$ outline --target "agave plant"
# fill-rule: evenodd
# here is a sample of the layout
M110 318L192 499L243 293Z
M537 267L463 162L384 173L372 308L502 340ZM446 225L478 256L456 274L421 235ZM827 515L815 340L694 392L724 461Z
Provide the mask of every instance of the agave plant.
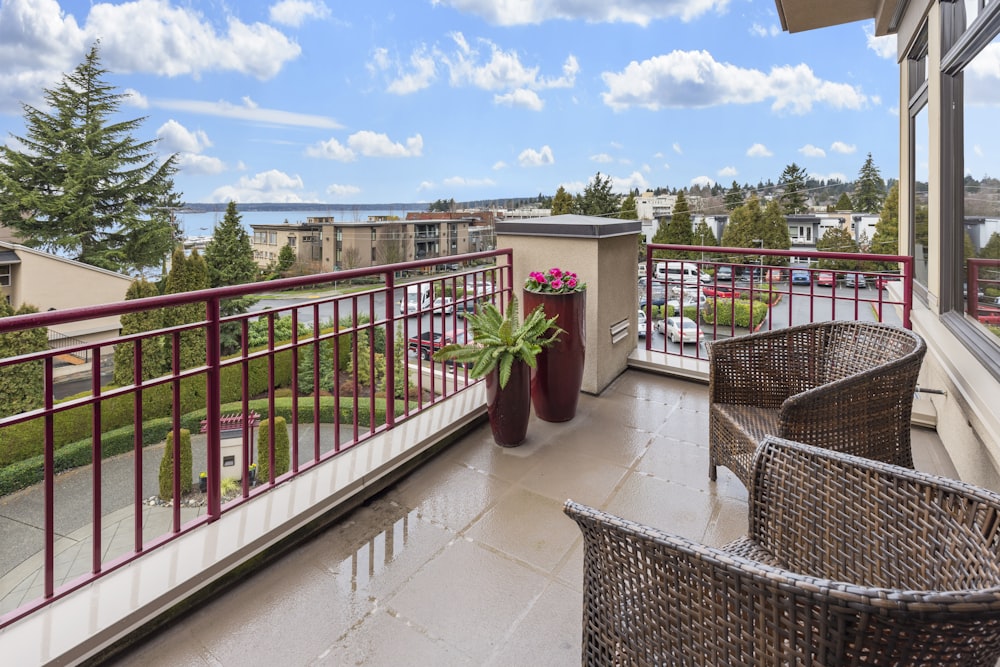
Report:
M466 316L471 336L470 342L463 344L454 343L444 346L433 355L436 361L451 360L460 363L471 364L470 375L474 377L482 377L499 367L499 387L505 387L511 374L511 369L515 360L523 361L533 369L536 365L536 358L540 351L558 341L558 335L564 331L555 326L557 317L547 318L541 305L537 307L520 324L518 316L518 300L512 295L504 314L493 303L487 303L478 313L471 313Z

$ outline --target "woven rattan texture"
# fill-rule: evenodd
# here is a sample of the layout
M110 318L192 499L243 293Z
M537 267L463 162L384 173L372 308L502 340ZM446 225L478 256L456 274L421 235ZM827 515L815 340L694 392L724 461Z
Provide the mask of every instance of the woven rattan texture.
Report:
M750 465L756 446L767 434L912 468L910 421L917 378L927 345L912 331L880 323L832 320L715 341L709 347L710 375L710 479L716 479L716 466L727 466L745 485L749 485Z
M756 454L749 500L750 530L748 537L718 549L568 501L564 511L578 523L584 537L583 665L595 665L994 665L1000 657L1000 495L964 483L858 457L769 437Z

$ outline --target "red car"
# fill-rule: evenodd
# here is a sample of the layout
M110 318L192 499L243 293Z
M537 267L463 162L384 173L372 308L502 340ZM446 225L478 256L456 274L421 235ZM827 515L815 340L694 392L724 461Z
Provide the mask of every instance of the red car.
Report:
M730 299L739 298L743 295L739 292L730 288L719 286L717 287L706 287L702 288L702 293L707 297L725 298Z
M835 281L835 277L833 272L823 271L818 273L816 282L818 286L833 287Z

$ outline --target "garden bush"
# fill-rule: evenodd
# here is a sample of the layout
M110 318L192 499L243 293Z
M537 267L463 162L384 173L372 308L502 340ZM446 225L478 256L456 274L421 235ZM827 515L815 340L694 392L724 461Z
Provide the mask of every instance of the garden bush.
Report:
M287 424L285 417L278 416L273 419L274 441L274 478L288 472L290 466L290 448ZM258 433L256 462L258 466L257 473L258 479L262 482L268 482L271 478L270 469L269 442L272 420L266 418L260 422Z
M159 497L164 500L173 500L173 480L173 444L174 434L171 430L167 435L164 453L160 463L158 478L159 486ZM190 430L186 429L180 429L180 491L182 495L191 492L193 487L192 476L192 454Z

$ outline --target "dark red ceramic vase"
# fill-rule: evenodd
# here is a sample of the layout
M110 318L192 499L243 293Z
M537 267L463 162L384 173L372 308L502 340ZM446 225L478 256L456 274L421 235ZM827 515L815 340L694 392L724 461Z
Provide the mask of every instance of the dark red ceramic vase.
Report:
M487 408L494 441L499 445L505 447L513 447L522 443L526 436L531 410L531 368L522 361L514 361L508 382L503 388L499 388L499 370L495 369L485 376Z
M551 422L569 421L575 417L583 377L586 342L586 291L560 294L540 293L523 290L524 315L529 314L537 305L542 305L547 318L558 316L556 325L563 330L557 343L543 350L537 358L537 366L531 382L532 403L536 414L540 419Z

